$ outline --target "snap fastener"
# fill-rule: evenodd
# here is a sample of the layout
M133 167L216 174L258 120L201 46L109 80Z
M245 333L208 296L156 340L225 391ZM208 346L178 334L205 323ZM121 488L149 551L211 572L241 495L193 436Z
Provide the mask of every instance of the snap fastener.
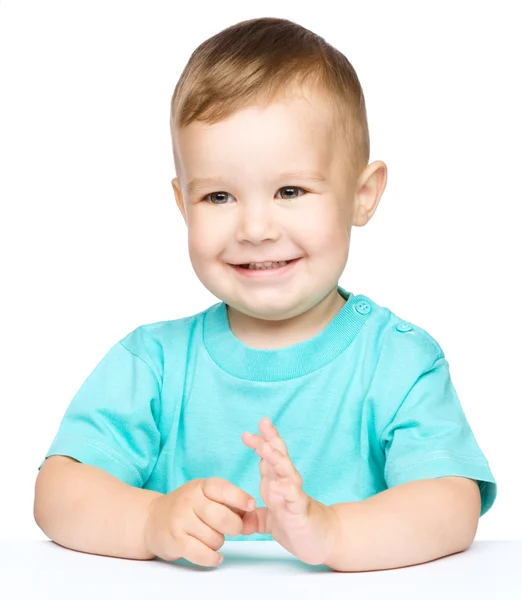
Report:
M368 314L372 309L369 303L363 300L359 300L354 306L355 309L358 313L363 314Z
M396 326L396 330L402 332L407 332L412 330L413 328L410 324L406 322L402 322Z

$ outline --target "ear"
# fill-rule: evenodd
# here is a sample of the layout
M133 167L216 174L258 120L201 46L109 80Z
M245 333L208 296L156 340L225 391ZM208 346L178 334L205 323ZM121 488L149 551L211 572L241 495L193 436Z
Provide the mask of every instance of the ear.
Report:
M381 161L374 161L365 168L358 179L355 197L355 204L353 221L353 225L360 227L366 225L376 211L378 204L386 186L387 178L387 167L385 163Z
M176 203L184 219L185 223L187 223L186 211L185 208L182 194L180 186L179 180L176 176L176 178L172 179L171 183L175 194Z

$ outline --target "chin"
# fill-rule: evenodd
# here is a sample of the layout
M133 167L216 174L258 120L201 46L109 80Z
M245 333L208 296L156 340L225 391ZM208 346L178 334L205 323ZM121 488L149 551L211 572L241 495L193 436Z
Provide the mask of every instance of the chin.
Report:
M279 296L272 301L267 302L260 298L257 302L251 297L244 302L239 301L230 297L230 301L224 301L235 310L252 318L274 322L287 320L297 316L307 310L294 302L290 306L286 305Z
M274 322L287 320L296 316L299 312L294 313L296 314L287 313L279 311L275 311L267 312L269 311L261 312L258 311L254 312L239 308L242 313L259 320L270 321Z

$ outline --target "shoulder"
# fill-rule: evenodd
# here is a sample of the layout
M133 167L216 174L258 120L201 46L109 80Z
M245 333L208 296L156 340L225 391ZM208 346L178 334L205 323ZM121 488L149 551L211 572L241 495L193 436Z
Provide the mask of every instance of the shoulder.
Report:
M449 368L442 349L434 335L404 315L393 311L369 299L372 308L371 315L360 332L364 333L357 350L368 376L368 382L365 392L365 398L369 401L378 437L382 439L382 434L392 421L395 415L415 386L421 384L419 391L426 400L443 397L441 390L448 389ZM428 373L433 373L436 377L430 377Z
M360 294L355 298L356 302L362 300L371 306L371 315L361 332L367 343L372 346L378 357L378 367L383 368L403 369L407 373L418 373L430 368L437 360L444 357L444 353L439 343L431 333L417 323L381 304L363 294Z
M154 372L158 378L162 379L165 361L168 356L168 361L177 360L181 363L185 362L187 352L198 331L201 327L205 314L216 306L216 304L200 312L186 317L143 324L137 327L121 339L119 343L127 351L143 360Z

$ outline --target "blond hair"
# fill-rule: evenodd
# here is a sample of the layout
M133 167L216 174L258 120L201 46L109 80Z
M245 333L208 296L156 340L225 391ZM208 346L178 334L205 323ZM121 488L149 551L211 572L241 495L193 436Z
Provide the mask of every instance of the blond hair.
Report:
M266 17L242 21L225 29L203 42L192 54L180 77L172 96L170 122L174 155L176 161L175 132L195 121L212 124L225 119L238 110L256 104L269 103L285 95L294 84L313 90L326 102L334 117L331 130L340 146L348 150L347 160L358 173L367 165L369 158L369 136L364 95L356 72L344 54L326 42L323 38L302 26L286 19Z

